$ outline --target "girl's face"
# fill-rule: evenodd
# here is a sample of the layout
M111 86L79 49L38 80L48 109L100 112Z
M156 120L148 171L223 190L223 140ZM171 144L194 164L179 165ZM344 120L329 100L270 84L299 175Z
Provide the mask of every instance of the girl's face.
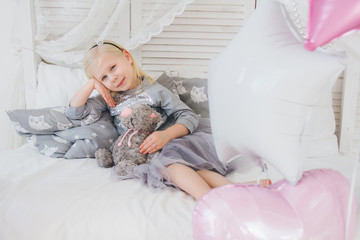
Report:
M139 83L139 82L134 73L132 63L133 63L131 55L128 51L124 50L120 55L112 53L100 53L97 57L96 61L90 72L93 77L100 82L111 91L126 91L135 88Z

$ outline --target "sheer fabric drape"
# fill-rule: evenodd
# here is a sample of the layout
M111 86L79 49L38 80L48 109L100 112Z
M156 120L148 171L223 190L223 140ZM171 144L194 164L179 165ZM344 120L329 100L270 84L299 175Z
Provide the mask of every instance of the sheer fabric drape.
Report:
M35 38L36 44L36 51L46 62L74 67L80 67L84 49L92 43L106 39L118 42L130 51L149 41L151 37L162 32L163 27L172 23L175 17L183 12L187 4L191 3L194 0L169 0L165 1L161 0L93 0L92 5L86 17L83 19L74 27L67 32L60 36L55 34L56 29L48 26L54 23L41 12L41 2L44 0L35 0L35 9L37 25L37 30ZM121 23L118 18L129 12L124 12L136 6L145 7L145 15L140 13L141 21L141 27L130 35L128 36L115 37L111 35L111 31L121 31ZM69 0L64 0L64 6L63 11L65 11L64 17L66 17L66 11L71 11L74 7Z
M3 80L3 94L7 99L0 107L3 112L0 117L0 132L2 136L0 151L17 147L24 143L22 138L17 136L4 111L12 109L25 108L24 97L27 83L25 83L22 69L23 63L21 53L23 49L31 50L24 46L24 33L29 29L24 29L24 18L22 13L30 10L24 8L24 1L34 1L36 25L34 38L35 44L34 50L46 62L75 68L81 66L83 51L92 43L106 39L118 42L129 50L133 50L150 40L152 36L161 33L164 26L171 24L176 16L183 12L187 4L194 0L101 0L83 1L61 0L57 1L41 0L5 0L2 17L4 26L12 25L13 33L9 34L9 45L1 44L6 49L12 49L13 56L2 55L6 63L4 67L10 71L5 71L5 76ZM125 15L130 16L130 11L140 13L138 18L131 16L138 21L138 29L132 29L132 34L121 32L124 24L131 24L130 21L123 23L119 20ZM75 19L76 24L67 29L59 29L59 22L74 16L74 11L82 11ZM55 2L61 6L47 11L61 11L60 18L52 19L47 12L42 11L42 6L52 6ZM133 9L138 6L145 7L145 14L141 14L144 9Z

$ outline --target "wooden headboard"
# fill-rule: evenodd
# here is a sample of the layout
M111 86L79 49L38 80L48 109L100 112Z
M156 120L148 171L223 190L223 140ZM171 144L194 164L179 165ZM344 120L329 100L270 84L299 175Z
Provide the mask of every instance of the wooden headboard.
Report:
M186 9L184 13L174 19L173 24L165 27L160 35L154 37L146 44L134 51L133 54L144 70L153 76L157 76L165 70L180 70L194 73L199 76L206 77L209 60L223 50L241 28L256 6L256 0L195 0ZM360 126L358 122L360 109L357 109L360 73L359 62L350 60L346 70L337 81L333 89L333 107L336 120L336 132L339 142L339 152L346 154L358 153L360 149ZM27 108L33 108L35 104L35 97L37 81L36 74L39 61L41 61L34 51L34 39L36 24L34 5L35 0L22 1L23 21L27 30L24 34L24 39L22 49L24 71L26 103ZM129 34L141 26L141 17L147 4L153 4L151 0L129 1L130 6L129 15ZM51 1L59 11L65 6L59 1ZM38 0L45 2L51 0Z

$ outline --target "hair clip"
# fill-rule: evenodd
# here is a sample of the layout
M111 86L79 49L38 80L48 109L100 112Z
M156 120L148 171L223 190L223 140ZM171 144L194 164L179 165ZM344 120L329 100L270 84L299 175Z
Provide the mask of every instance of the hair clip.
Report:
M101 45L106 44L111 45L115 47L121 51L122 51L124 50L115 44L109 42L105 42L101 40L99 40L96 44L89 49L89 51L94 48L98 46L103 46Z
M100 46L104 44L104 41L102 40L98 40L96 43L97 46Z

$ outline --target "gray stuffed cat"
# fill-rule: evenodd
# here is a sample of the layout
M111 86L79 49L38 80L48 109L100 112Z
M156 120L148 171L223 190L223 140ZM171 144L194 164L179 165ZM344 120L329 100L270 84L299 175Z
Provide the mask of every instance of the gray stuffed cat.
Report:
M120 136L118 138L112 145L109 151L105 149L98 149L95 154L96 159L99 166L107 168L110 167L115 166L115 170L120 176L124 176L131 172L135 166L148 162L154 154L149 154L145 155L140 152L140 146L147 136L154 132L158 124L161 120L160 114L150 107L143 104L136 104L131 107L123 110L120 115L120 119L124 126L128 128L127 132Z

